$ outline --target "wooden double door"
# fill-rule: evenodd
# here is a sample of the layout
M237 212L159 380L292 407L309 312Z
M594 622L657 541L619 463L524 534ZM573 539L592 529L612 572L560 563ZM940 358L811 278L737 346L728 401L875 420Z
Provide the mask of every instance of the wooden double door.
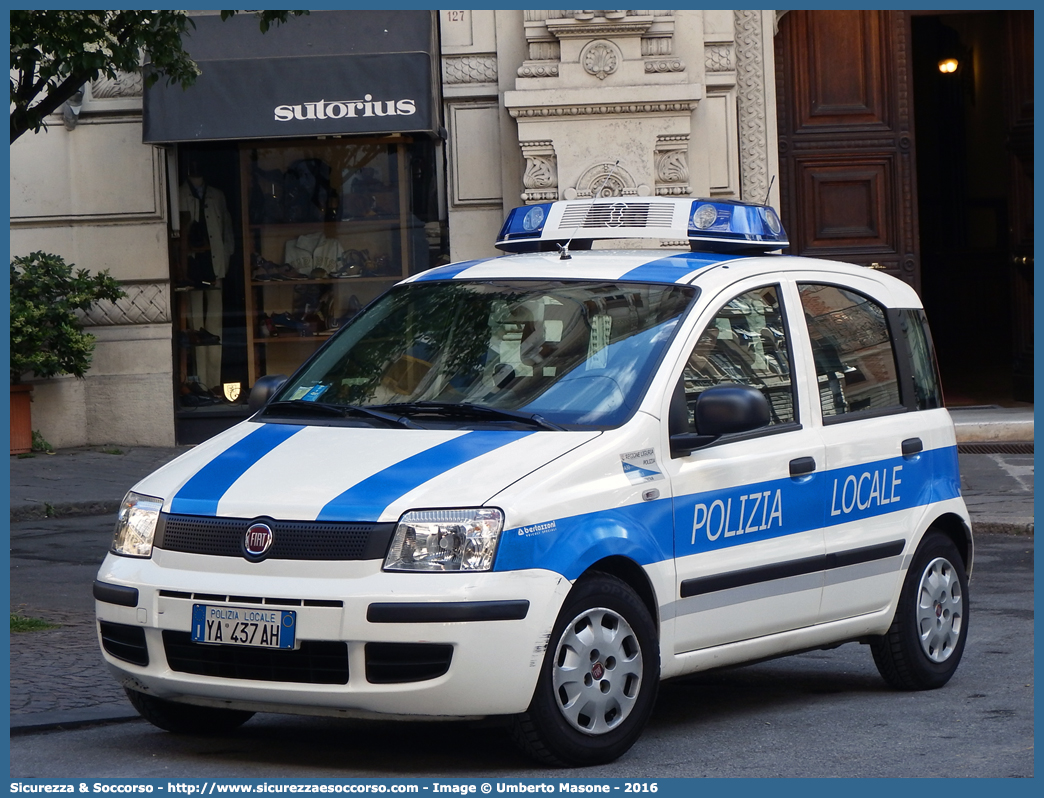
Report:
M915 70L934 57L927 43L915 54L915 32L926 42L935 41L909 11L788 11L780 21L775 44L782 217L789 233L791 253L843 260L886 270L920 290L936 330L945 384L976 379L959 371L974 359L961 346L962 335L938 335L940 331L964 332L969 313L978 325L985 321L997 334L992 342L993 362L1005 362L1013 398L1032 401L1032 37L1033 12L987 12L996 31L990 39L977 30L964 53L967 62L954 96L958 126L972 125L992 99L1002 108L989 152L977 151L979 133L950 130L943 110L925 115L923 108L938 106L934 83L915 82ZM987 190L1002 194L992 205L974 197L967 184L976 180L978 157L994 157L1002 165L1004 185ZM963 155L953 159L946 150L957 133ZM986 280L996 298L982 302L981 280ZM918 170L919 150L927 165L936 164L938 172ZM992 52L997 63L992 71L983 66ZM955 173L956 188L939 189ZM918 192L919 171L927 185ZM966 346L976 345L969 330Z

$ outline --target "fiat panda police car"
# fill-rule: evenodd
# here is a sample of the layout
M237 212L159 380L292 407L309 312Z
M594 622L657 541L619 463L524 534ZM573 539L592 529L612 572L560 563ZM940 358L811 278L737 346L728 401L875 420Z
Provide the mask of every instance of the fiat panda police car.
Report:
M179 732L229 730L259 711L344 716L431 718L505 716L523 749L552 764L590 765L618 758L634 743L651 714L660 679L853 641L868 644L882 677L897 689L939 688L954 674L966 642L973 540L960 490L954 428L943 403L928 325L913 288L883 273L851 265L768 253L788 245L778 217L769 206L692 199L612 198L527 206L510 213L497 246L511 254L434 268L403 281L357 315L290 378L262 377L250 395L255 415L155 472L128 492L95 587L100 648L139 713L159 727ZM601 248L605 240L652 239L689 245L675 250Z

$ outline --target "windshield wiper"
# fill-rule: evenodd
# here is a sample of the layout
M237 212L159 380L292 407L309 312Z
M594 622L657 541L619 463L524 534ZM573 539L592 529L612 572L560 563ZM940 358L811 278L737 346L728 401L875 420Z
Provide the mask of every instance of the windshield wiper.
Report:
M462 418L487 418L516 421L533 425L547 430L565 431L564 427L548 420L539 414L515 411L469 403L448 403L423 401L421 402L381 405L400 413L413 413Z
M340 405L302 400L285 400L271 403L265 407L266 414L270 409L279 411L288 410L305 415L320 415L344 418L350 414L356 414L378 419L403 428L416 429L422 429L422 427L401 416L368 407L355 405Z

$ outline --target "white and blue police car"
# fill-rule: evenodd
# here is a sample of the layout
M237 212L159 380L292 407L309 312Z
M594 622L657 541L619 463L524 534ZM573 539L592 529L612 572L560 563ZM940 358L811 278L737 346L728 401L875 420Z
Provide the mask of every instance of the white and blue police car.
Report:
M94 584L100 648L139 713L161 729L208 733L236 727L256 712L419 718L504 716L525 751L553 765L587 765L609 761L629 750L651 714L660 679L853 641L868 644L883 679L898 689L938 688L952 677L966 644L973 542L959 483L955 430L943 403L928 325L914 289L886 274L858 266L769 253L788 245L779 219L770 207L723 201L635 197L556 202L515 209L503 227L498 246L511 254L434 268L402 281L356 316L290 378L264 377L252 390L253 417L195 448L134 486L119 512L113 543ZM675 249L622 249L628 239L656 239Z

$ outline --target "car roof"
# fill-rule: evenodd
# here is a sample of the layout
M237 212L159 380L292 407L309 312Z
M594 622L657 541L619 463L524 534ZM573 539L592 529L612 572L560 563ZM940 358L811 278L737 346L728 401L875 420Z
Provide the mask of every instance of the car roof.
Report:
M525 253L465 261L433 268L412 276L403 282L511 280L566 280L632 282L685 285L698 285L712 291L746 277L762 273L770 274L793 273L801 279L817 279L870 293L891 307L922 307L915 291L905 283L883 272L843 262L789 255L742 255L692 251L661 251L646 249L642 250L574 250L566 260L554 252Z

